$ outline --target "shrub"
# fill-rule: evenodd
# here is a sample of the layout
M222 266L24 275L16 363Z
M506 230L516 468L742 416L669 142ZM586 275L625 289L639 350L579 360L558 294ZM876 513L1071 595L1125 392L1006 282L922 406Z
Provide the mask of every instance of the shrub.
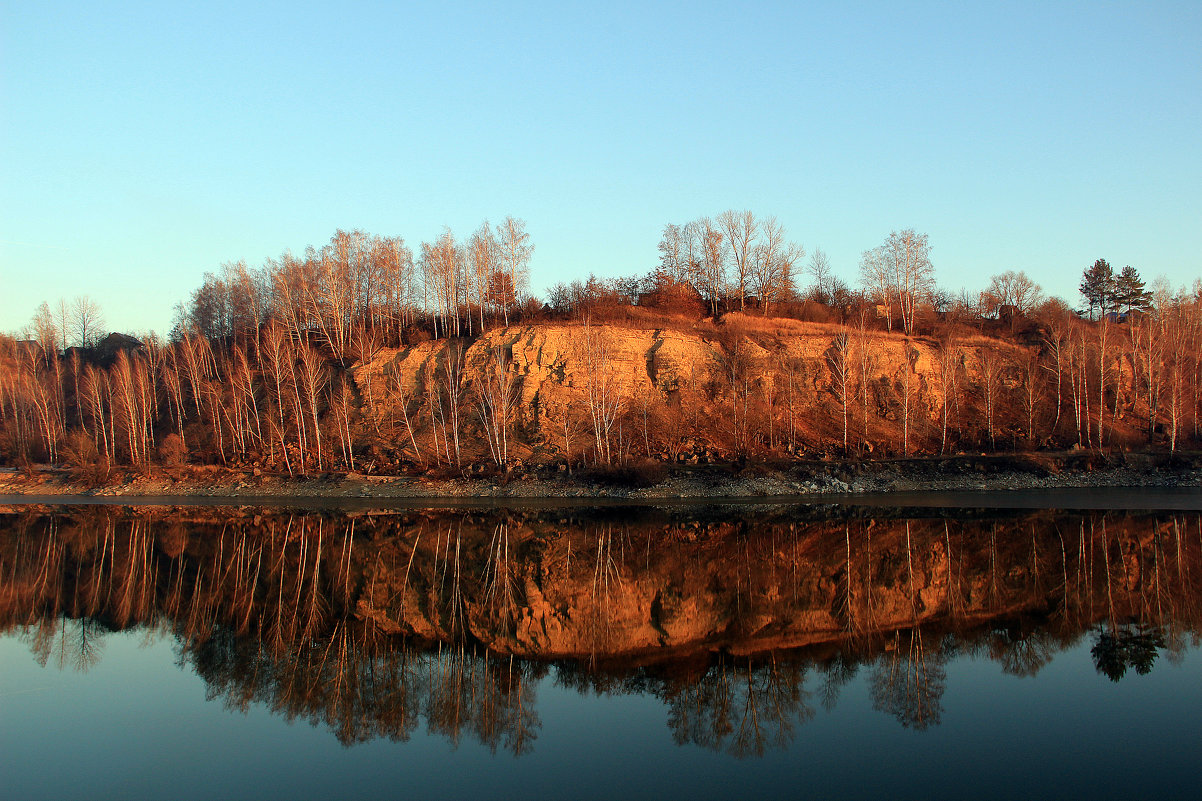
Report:
M78 469L80 480L87 484L101 485L107 482L111 474L109 462L99 451L90 436L81 431L73 431L60 450L64 460L68 465Z
M158 451L160 462L166 467L178 467L184 463L187 453L186 445L182 437L175 433L166 435L159 446Z
M102 460L97 448L91 437L82 431L77 430L70 433L60 448L60 452L64 462L69 466L79 468L86 468L94 466Z

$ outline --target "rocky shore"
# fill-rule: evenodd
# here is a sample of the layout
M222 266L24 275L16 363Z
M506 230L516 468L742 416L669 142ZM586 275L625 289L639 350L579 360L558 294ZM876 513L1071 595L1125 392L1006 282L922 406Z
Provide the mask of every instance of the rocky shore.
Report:
M1202 453L1179 454L1068 452L910 458L868 461L759 462L697 466L655 466L654 470L568 471L561 467L519 469L499 475L403 475L325 474L289 477L260 472L203 467L151 472L115 471L100 481L63 468L0 469L0 495L29 496L287 498L445 499L498 498L549 499L559 498L653 500L660 499L722 499L973 491L994 491L1113 487L1202 487Z

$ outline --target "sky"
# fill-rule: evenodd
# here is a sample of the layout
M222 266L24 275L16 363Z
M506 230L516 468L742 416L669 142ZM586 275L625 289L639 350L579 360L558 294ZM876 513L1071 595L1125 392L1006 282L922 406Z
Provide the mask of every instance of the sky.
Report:
M250 265L326 242L337 228L403 236L414 250L449 226L459 236L509 215L525 219L536 250L531 265L533 290L583 277L643 274L655 264L662 227L734 208L775 216L807 251L823 248L840 278L855 284L861 254L903 227L928 233L937 281L953 291L984 289L990 275L1016 268L1075 304L1082 270L1099 257L1182 286L1202 275L1202 3L785 3L429 4L61 3L0 1L0 332L26 327L39 303L88 294L100 304L111 330L166 332L175 306L224 262L245 259Z

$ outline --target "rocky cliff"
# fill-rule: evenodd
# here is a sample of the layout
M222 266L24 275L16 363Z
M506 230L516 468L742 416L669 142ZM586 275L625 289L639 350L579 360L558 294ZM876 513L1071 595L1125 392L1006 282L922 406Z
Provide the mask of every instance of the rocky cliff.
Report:
M430 450L456 402L472 459L488 454L470 434L479 432L486 396L508 389L515 400L511 418L516 437L516 457L543 461L610 449L626 455L682 458L700 453L725 458L760 450L821 452L842 444L845 400L849 445L867 450L919 450L938 436L947 388L955 390L951 405L956 424L986 427L976 407L989 380L994 409L1009 409L1012 418L1025 351L1015 345L982 338L960 341L941 364L943 351L936 341L875 331L859 332L835 326L729 316L721 327L706 322L676 329L552 324L496 329L468 343L451 340L430 341L400 350L385 350L353 370L367 421L413 434L413 444ZM1000 429L1005 414L993 420Z

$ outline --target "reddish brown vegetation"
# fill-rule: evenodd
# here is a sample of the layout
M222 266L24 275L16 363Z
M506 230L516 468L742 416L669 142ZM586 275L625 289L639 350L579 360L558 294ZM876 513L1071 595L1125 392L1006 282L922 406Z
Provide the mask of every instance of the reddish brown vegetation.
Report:
M51 315L39 315L39 342L0 338L0 460L13 464L44 462L76 466L99 481L115 466L217 464L297 474L334 470L506 470L520 462L603 468L638 484L653 462L789 459L829 455L868 456L1066 448L1153 447L1174 451L1202 435L1202 292L1167 297L1122 322L1086 320L1054 301L1031 310L1031 286L1021 296L1009 288L1021 275L1000 276L994 306L1008 310L991 320L963 303L942 308L935 295L904 291L895 302L874 303L839 288L824 262L812 268L819 281L809 300L798 297L791 274L801 250L784 244L775 222L725 214L721 221L666 229L662 265L642 279L588 280L552 288L545 306L523 295L530 247L520 220L482 228L462 243L449 232L422 247L417 261L401 240L338 231L330 244L299 259L286 255L257 271L238 263L207 279L185 308L170 343L112 335L95 347L63 349ZM761 237L743 248L738 283L725 277L731 251L706 251L732 235ZM891 307L903 307L902 333L892 333ZM700 280L711 267L723 274L709 285Z

